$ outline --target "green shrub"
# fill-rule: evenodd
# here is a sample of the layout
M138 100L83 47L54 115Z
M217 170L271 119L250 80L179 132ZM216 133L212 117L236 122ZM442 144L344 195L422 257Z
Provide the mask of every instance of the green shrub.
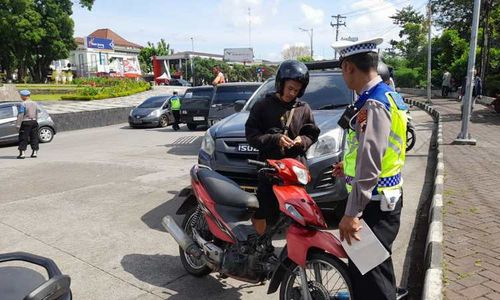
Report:
M80 87L75 94L62 97L60 98L64 100L93 100L126 96L148 90L152 87L148 83L142 80L137 81L132 79L124 78L93 77L92 77L90 78L79 78L75 79L75 83Z
M423 78L423 73L421 68L412 68L402 67L400 68L395 70L394 72L395 80L397 87L402 87L413 88L418 87L425 78Z

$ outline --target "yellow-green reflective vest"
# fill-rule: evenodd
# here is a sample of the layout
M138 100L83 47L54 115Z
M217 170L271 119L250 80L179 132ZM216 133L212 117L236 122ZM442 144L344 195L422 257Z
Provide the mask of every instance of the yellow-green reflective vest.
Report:
M180 110L181 108L181 104L180 100L177 96L173 96L170 100L171 106L171 110Z
M407 109L400 95L392 91L384 84L379 84L374 90L365 95L364 102L368 99L373 99L389 105L391 118L391 129L388 141L388 146L382 160L382 169L376 189L379 194L385 189L399 189L403 184L401 173L405 161L407 122L406 111L403 109ZM355 130L349 129L347 135L346 150L344 153L344 173L346 177L346 185L348 192L352 192L352 187L351 183L355 176L358 142ZM358 102L363 100L360 95Z

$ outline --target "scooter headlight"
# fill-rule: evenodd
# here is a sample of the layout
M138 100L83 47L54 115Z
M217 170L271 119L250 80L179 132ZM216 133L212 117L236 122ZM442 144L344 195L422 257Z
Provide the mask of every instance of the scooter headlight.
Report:
M293 166L292 169L297 177L298 181L302 184L306 186L309 181L309 176L307 170L301 168L297 166Z

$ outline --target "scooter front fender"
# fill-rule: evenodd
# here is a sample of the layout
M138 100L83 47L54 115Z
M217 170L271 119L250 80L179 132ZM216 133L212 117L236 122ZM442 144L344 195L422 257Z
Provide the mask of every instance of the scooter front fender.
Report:
M310 249L317 249L331 254L339 258L347 258L347 255L340 242L334 235L328 232L319 230L311 229L294 224L289 227L286 238L287 242L287 250L288 258L300 266L305 267L306 263L307 255Z

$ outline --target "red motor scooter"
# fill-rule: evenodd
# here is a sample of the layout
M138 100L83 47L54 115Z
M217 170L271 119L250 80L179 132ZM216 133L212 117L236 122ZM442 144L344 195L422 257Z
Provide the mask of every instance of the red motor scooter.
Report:
M303 164L293 159L283 159L264 162L249 160L249 164L260 167L259 176L264 176L273 182L273 190L279 202L280 216L277 222L262 237L257 234L250 220L258 205L257 198L252 194L245 192L233 181L202 165L195 165L191 170L191 182L195 197L187 198L176 214L186 214L181 229L169 214L163 218L162 224L180 246L180 259L185 269L192 275L201 277L213 272L218 272L224 277L228 276L244 281L254 283L270 280L268 294L274 293L281 284L279 299L351 299L352 289L345 262L340 259L347 256L338 239L328 232L322 231L327 225L318 206L306 191L305 186L310 180L310 174ZM285 246L278 258L275 254L271 245L272 237L280 231L287 229Z

